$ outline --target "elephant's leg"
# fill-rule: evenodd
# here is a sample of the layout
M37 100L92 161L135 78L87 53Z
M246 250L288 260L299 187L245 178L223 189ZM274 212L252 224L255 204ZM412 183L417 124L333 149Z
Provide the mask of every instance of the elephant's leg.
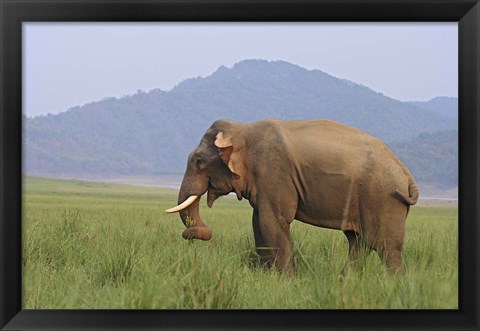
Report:
M378 205L377 201L382 201L382 195L378 195L375 199L370 199L371 202L362 204L361 213L361 227L362 231L361 236L364 242L375 250L378 254L382 262L389 271L396 272L402 271L402 251L405 233L405 220L408 213L408 210L404 204L394 199L387 200L383 205ZM370 195L375 197L371 191Z
M405 229L405 218L404 213L400 213L395 217L393 213L390 213L388 218L385 217L388 221L383 224L381 224L378 239L375 244L374 248L380 256L382 262L390 272L398 273L403 271L403 261L401 252L403 248Z
M258 211L254 210L252 218L252 222L254 234L255 243L256 251L259 257L261 265L270 267L272 265L272 261L270 259L270 253L268 250L267 245L262 235L260 226L259 222Z
M382 261L388 270L394 273L402 273L403 271L403 261L400 249L386 249L378 253L382 256L381 257Z
M360 259L362 253L364 258L369 254L371 250L364 244L362 242L360 235L354 231L343 231L346 236L349 244L348 261L342 271L342 274L346 274L347 270L351 267L358 268L364 261Z
M357 261L360 253L361 247L360 239L358 234L354 231L343 231L346 236L349 243L349 250L348 254L349 260L350 262L354 262Z
M289 220L278 212L275 212L271 209L267 207L260 207L258 211L258 223L264 244L266 249L263 249L268 255L267 265L274 265L277 270L289 272L293 270L293 261L290 231L290 224L293 219L293 215L290 220Z
M401 272L403 271L402 260L402 256L403 238L398 238L393 235L382 231L377 233L377 237L375 241L372 241L373 248L378 254L383 264L384 264L388 271L395 273Z

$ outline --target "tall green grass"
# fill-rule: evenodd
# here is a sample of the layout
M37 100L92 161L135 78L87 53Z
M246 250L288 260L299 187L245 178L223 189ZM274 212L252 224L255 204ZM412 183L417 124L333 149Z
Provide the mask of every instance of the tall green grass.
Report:
M251 208L246 201L239 202L233 197L220 198L210 210L202 200L201 213L204 220L213 230L213 239L208 242L184 240L181 236L184 227L178 216L165 214L163 210L175 204L177 191L166 189L55 180L27 177L24 182L23 233L23 308L38 308L97 309L104 308L167 309L243 309L247 308L306 309L458 309L458 253L457 208L447 207L413 207L407 221L407 232L404 252L405 272L402 276L391 275L383 268L375 252L367 256L365 265L342 276L341 272L347 260L347 241L342 232L318 228L298 222L291 224L296 268L292 276L259 267L256 263L251 220Z

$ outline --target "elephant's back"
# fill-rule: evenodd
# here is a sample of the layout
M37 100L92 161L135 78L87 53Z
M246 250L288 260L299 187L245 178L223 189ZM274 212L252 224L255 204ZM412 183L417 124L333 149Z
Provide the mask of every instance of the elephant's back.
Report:
M320 167L327 171L337 172L357 169L359 167L363 167L368 160L369 155L385 152L382 145L385 145L380 140L358 129L336 122L328 120L313 120L311 121L287 121L285 128L285 136L284 140L289 146L289 153L291 153L304 164L310 165L315 164L317 168Z
M365 170L382 167L396 167L400 162L389 148L379 139L361 130L330 120L265 120L254 124L258 136L256 141L260 149L269 153L272 149L283 150L283 156L290 159L300 167L319 170L329 173L343 173L354 176Z
M362 130L334 121L322 119L324 120L308 120L288 121L284 121L285 128L297 136L308 135L312 137L316 137L317 139L334 138L339 139L343 142L352 144L360 139L362 140L373 140L378 139Z

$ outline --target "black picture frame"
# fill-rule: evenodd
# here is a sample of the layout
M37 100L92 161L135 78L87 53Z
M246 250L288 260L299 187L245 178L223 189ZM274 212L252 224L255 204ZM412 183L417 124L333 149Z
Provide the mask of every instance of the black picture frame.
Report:
M317 0L262 0L258 1L238 0L221 1L217 0L123 0L119 1L63 0L0 0L1 28L1 39L0 186L0 326L1 330L100 329L162 329L280 329L409 329L478 330L480 326L479 310L479 254L480 250L479 213L479 142L480 5L477 0L442 0L404 1L350 0L325 1ZM310 22L320 21L363 22L458 22L459 26L459 276L459 310L209 310L26 310L21 307L22 280L21 242L22 190L21 168L22 154L22 22L43 22L114 22L163 21Z

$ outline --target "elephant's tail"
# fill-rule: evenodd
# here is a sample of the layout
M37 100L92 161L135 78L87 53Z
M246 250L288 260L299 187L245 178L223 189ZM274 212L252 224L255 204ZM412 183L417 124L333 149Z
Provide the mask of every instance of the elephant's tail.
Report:
M407 205L414 205L418 202L419 192L418 187L415 181L412 177L411 178L410 176L408 192L409 190L409 196L406 196L396 189L394 193L392 193L393 197L397 198L398 199Z

